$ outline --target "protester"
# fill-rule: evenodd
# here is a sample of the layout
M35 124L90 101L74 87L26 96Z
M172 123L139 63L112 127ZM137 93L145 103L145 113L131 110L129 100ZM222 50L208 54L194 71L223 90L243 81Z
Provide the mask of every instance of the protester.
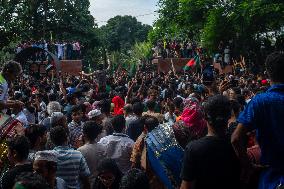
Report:
M144 128L144 125L142 117L143 109L144 109L144 105L142 103L138 102L137 102L133 104L133 110L134 114L130 121L129 119L129 124L127 128L126 129L126 133L134 142L140 136Z
M34 160L34 154L50 149L57 154L56 176L64 179L69 188L86 188L98 186L102 188L118 188L123 173L127 175L131 168L141 169L148 176L151 189L164 188L172 189L185 187L192 182L198 183L193 188L200 188L199 183L211 185L205 188L223 187L233 174L235 179L239 178L237 169L229 166L237 165L237 161L229 160L231 150L228 137L232 136L232 142L243 166L242 177L242 185L246 188L254 189L259 181L264 188L279 186L283 183L281 130L282 100L282 90L283 80L281 76L283 53L275 53L268 58L266 71L260 70L257 75L252 72L254 62L244 60L243 56L237 60L231 60L231 48L224 42L220 43L218 55L215 63L227 64L233 62L232 72L220 74L223 70L215 71L210 60L196 42L188 40L166 40L156 44L155 52L158 57L171 57L200 58L199 67L192 66L189 71L178 72L173 62L169 72L163 73L149 61L144 62L131 72L121 68L109 69L115 65L108 60L109 65L106 70L102 64L92 73L81 73L76 76L61 74L60 78L40 74L36 76L27 70L23 70L19 64L11 61L3 65L0 81L0 108L2 112L0 126L0 167L5 177L4 168L8 168L8 172L18 168L12 162L30 162L24 158L11 161L7 161L8 141L18 140L18 135L25 135L30 142L30 160ZM53 42L34 40L18 47L18 51L30 46L50 49L62 58L68 57L77 58L81 56L82 44L71 41L58 53ZM104 164L115 169L99 169L99 162L103 157L112 158L112 162ZM50 185L54 187L54 166L49 167L52 174L47 178ZM45 56L41 53L36 53L31 57L31 61L37 61ZM209 122L216 116L219 121L223 119L222 125ZM220 94L225 96L219 96L220 104L211 103ZM137 181L133 179L128 182L123 181L126 187ZM226 188L233 188L237 185L233 179L232 184ZM182 171L182 165L194 168ZM140 173L130 171L130 177ZM3 176L0 182L7 182ZM229 98L229 106L223 107L227 103ZM270 184L270 178L276 182ZM213 108L208 113L208 106ZM263 171L260 179L258 174ZM9 151L17 156L15 151ZM223 173L224 178L220 179ZM220 133L218 128L222 128Z
M100 162L97 169L98 171L98 175L93 186L93 189L119 189L119 185L122 177L122 174L115 161L111 159L104 159L100 161Z
M114 117L111 121L113 126L114 132L113 134L102 138L99 142L104 148L105 152L107 158L111 158L115 160L118 165L118 166L123 173L126 173L131 168L130 155L131 157L132 148L134 144L133 140L129 138L129 136L123 133L125 129L125 120L123 116L119 115Z
M20 42L15 49L15 53L19 53L23 50L29 47L37 47L48 51L56 55L61 60L75 60L80 59L81 50L82 46L79 41L74 41L72 45L70 41L57 41L59 42L53 41L48 41L41 39L43 40L34 41L36 40L24 41ZM47 53L39 52L33 56L33 60L36 61L43 61L47 59L46 54Z
M43 177L36 173L28 172L24 172L22 173L16 177L15 183L13 189L54 189L52 188L51 188Z
M71 111L72 115L72 120L68 125L69 130L70 134L70 143L74 148L78 148L80 145L80 138L82 135L82 121L81 123L82 117L82 111L80 106L78 104L77 106L73 106Z
M55 101L52 101L48 103L47 107L47 111L48 117L43 117L42 120L39 120L39 123L45 126L48 131L51 127L51 118L54 114L55 113L56 115L56 112L61 112L61 107L60 103L59 103Z
M17 78L22 72L22 68L20 64L16 62L12 61L10 61L6 63L5 64L0 75L0 108L2 111L9 108L21 109L24 105L22 102L18 101L13 101L9 100L8 102L8 97L9 85L11 85Z
M147 135L148 132L150 132L159 125L157 118L149 116L145 116L143 121L144 124L143 131L136 141L133 147L132 153L130 161L132 162L132 167L135 168L141 168L145 170L147 169L146 164L147 157L146 156L146 148L145 139Z
M81 184L81 188L85 189L89 189L90 188L90 184L89 180L90 172L85 159L81 153L80 151L74 150L67 145L68 140L68 136L65 129L62 127L58 126L56 127L51 129L50 134L51 139L54 144L56 147L54 148L54 152L58 154L57 169L56 176L62 178L66 183L68 188L73 188L75 189L80 188L80 184Z
M35 155L34 161L33 164L33 170L37 173L39 174L48 182L50 189L67 189L67 186L64 180L58 177L56 177L57 163L57 154L51 151L38 151Z
M105 99L103 100L101 100L98 105L102 113L103 115L104 113L103 126L103 132L107 133L105 134L108 135L109 135L113 133L113 129L111 121L112 117L111 112L111 104L109 100Z
M47 135L46 130L43 126L39 125L32 125L25 129L25 135L29 140L30 144L30 148L28 157L29 161L33 162L35 154L37 151L44 150L47 140Z
M129 123L134 120L135 120L135 116L133 114L133 108L132 104L126 104L123 108L123 112L126 122L126 131L129 126Z
M8 157L11 165L13 166L8 172L4 173L3 177L1 179L1 188L4 189L13 189L14 183L15 185L15 180L17 176L24 172L32 172L32 164L28 161L29 149L29 143L28 139L24 136L19 136L12 139L12 140L8 142Z
M284 106L284 79L283 75L284 65L284 53L276 52L268 56L265 64L268 75L270 79L271 87L266 92L256 95L248 104L243 112L239 115L238 120L239 123L235 131L232 136L232 143L238 156L241 160L243 167L243 179L248 180L252 167L247 155L244 140L248 131L257 130L257 137L261 151L261 160L260 164L265 167L268 166L263 172L259 181L259 189L275 188L280 185L283 185L284 167L283 160L284 156L283 145L284 147L283 134L282 119L284 115L283 104Z
M78 152L79 150L85 158L88 166L91 173L90 179L91 185L91 187L97 175L97 168L99 161L103 159L105 154L104 153L104 147L100 144L96 142L99 135L102 131L102 127L94 122L92 121L88 121L84 123L83 128L83 137L84 145L78 148Z
M143 116L147 115L156 117L159 121L161 124L164 120L164 116L162 114L158 113L155 112L156 102L153 100L148 100L146 103L146 108L147 106L148 110L147 112L143 112L142 116L143 114Z
M219 95L209 98L205 105L205 110L207 122L208 132L207 136L201 138L190 142L187 146L185 152L182 171L181 172L181 176L183 180L181 185L181 189L197 188L236 188L240 188L240 183L239 179L240 173L239 163L237 157L234 152L229 140L226 137L227 124L231 115L230 102L226 97Z
M100 110L96 109L95 110L91 110L88 114L89 119L96 122L96 124L100 125L101 127L103 122L104 117Z
M122 178L121 180L120 189L150 189L150 187L148 179L145 173L142 171L138 169L132 169L126 173Z

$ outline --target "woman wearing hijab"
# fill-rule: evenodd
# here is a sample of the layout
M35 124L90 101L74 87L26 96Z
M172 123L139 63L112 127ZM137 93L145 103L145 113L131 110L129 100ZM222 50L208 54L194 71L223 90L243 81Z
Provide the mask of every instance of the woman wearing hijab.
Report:
M185 148L188 143L189 142L193 140L198 139L206 135L207 131L207 124L202 107L199 102L197 98L191 97L184 100L184 108L182 113L179 119L173 126L173 130L177 141L182 148Z
M93 187L93 189L119 189L119 185L122 177L122 173L119 169L115 161L111 159L103 159L99 164L97 170L98 171L98 175L95 180Z
M119 96L116 96L112 99L112 103L114 104L114 115L123 115L123 108L125 104L124 100Z

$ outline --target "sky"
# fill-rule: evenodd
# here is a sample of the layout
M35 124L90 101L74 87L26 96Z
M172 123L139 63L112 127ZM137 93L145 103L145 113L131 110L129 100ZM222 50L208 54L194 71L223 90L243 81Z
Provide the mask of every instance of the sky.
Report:
M156 18L157 13L153 12L158 9L156 5L157 5L158 0L90 0L90 11L96 20L96 23L100 26L105 25L107 20L118 15L129 15L136 16L137 20L145 24L153 25L153 23Z

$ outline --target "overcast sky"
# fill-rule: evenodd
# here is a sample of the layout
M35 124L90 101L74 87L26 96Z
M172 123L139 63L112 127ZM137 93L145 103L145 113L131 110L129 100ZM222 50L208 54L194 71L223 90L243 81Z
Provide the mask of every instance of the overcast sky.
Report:
M153 12L158 9L157 8L157 4L158 0L90 0L90 11L96 20L96 22L100 26L105 25L107 20L115 16L120 15L128 15L137 16L137 20L143 23L147 24L152 25L156 17L156 13Z

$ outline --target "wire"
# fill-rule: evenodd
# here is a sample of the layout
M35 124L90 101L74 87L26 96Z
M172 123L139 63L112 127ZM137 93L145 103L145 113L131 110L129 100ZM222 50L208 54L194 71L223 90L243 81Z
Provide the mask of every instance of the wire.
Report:
M151 15L156 15L157 13L158 12L154 12L150 13L144 14L134 16L132 17L137 17L135 18L140 17ZM95 23L106 23L109 21L98 21Z

